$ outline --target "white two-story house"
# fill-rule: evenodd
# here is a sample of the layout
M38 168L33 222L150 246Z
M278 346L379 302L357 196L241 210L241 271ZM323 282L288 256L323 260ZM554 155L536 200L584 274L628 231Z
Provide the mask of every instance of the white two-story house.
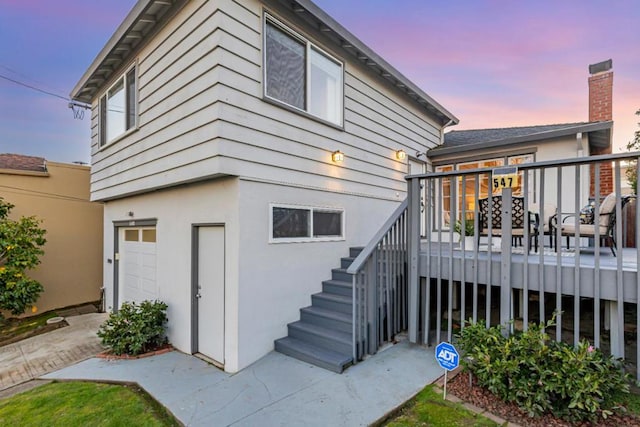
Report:
M350 247L364 245L406 195L405 174L423 170L426 151L442 143L444 128L459 120L310 1L232 0L139 0L73 89L72 99L91 104L91 200L104 203L104 283L108 308L116 310L122 302L160 299L168 304L168 338L179 351L200 354L231 372L239 371L273 349L275 340L287 334L287 324L299 319L299 309L310 304L312 294L319 292L341 256L347 256Z

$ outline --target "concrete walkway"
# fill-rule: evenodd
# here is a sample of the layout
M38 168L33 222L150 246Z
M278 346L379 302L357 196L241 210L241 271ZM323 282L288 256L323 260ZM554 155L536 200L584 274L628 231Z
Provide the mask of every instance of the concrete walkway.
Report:
M270 353L251 366L234 375L227 374L199 359L176 351L143 359L110 361L94 358L43 376L44 379L81 379L136 382L163 404L186 426L357 426L370 424L398 406L443 374L435 361L433 349L410 344L406 341L388 348L350 368L342 374L336 374L275 352Z
M44 334L38 335L0 348L0 391L7 389L36 378L42 375L94 356L103 350L96 332L100 324L107 318L107 314L101 313L93 313L70 317L65 319L70 325Z

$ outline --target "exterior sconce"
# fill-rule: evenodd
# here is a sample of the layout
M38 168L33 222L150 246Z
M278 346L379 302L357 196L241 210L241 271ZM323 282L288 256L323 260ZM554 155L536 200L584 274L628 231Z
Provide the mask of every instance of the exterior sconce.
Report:
M404 150L400 149L401 150L397 150L395 154L397 159L401 161L406 159L406 153Z
M333 162L339 163L343 161L344 159L344 154L339 150L337 150L333 152L331 157Z

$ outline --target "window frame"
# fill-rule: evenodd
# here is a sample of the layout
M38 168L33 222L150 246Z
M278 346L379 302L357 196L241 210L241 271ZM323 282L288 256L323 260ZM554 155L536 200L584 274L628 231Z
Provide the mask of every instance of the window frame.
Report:
M263 15L263 51L262 56L263 66L262 78L263 76L263 100L321 122L340 129L344 129L344 114L345 104L344 100L345 72L345 63L321 47L287 25L270 13L266 12ZM267 39L266 32L268 23L274 26L292 38L305 45L305 110L268 95L267 78ZM337 87L338 91L337 96L339 103L337 110L339 117L339 121L335 122L310 112L311 99L311 52L314 51L340 67L339 73L340 77L340 81Z
M536 161L536 150L514 153L496 154L484 157L478 156L471 159L461 159L434 165L434 169L436 173L451 169L453 171L460 171L462 167L477 164L477 166L468 169L485 168L494 168L486 165L479 166L483 163L501 161L503 164L495 167L502 167L505 165L513 165L526 164L530 162L512 163L512 160L529 158L532 163ZM449 230L451 221L450 214L451 210L446 210L444 197L445 191L445 184L451 185L453 178L443 178L441 186L436 189L437 198L441 204L441 224L435 226L444 231ZM455 207L456 215L460 216L462 199L461 198L461 179L458 175L456 178L456 196ZM530 203L535 203L537 199L537 195L535 189L536 175L531 171L529 171L530 193ZM521 180L524 172L520 169L518 173ZM489 194L483 194L481 190L479 197L487 197ZM446 222L447 212L449 213L449 223ZM467 208L466 213L474 211ZM449 202L451 195L451 190L449 190ZM456 221L461 218L455 218Z
M344 208L336 207L300 205L293 204L269 203L269 233L268 242L273 244L286 243L328 242L335 241L342 241L346 240L346 214ZM273 214L274 208L278 208L302 210L309 210L309 222L308 227L309 237L285 237L277 238L273 236ZM315 211L322 212L339 213L341 216L341 236L313 236L313 217Z
M98 149L101 150L120 140L138 129L139 125L139 86L138 65L137 60L126 68L102 93L98 99ZM107 117L108 113L107 109L109 92L120 83L122 82L124 94L124 112L123 119L125 130L121 133L109 140L107 134L108 122ZM128 76L133 71L134 88L133 89L133 106L135 110L133 114L133 122L128 129L127 127L130 115L129 106L130 94Z

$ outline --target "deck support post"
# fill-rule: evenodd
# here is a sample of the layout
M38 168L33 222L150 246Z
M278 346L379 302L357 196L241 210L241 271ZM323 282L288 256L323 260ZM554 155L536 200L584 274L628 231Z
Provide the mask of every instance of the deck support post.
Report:
M411 343L417 343L418 339L419 320L419 261L420 239L420 179L416 178L409 178L408 211L408 219L409 223L408 232L409 272L408 279L408 338Z
M459 300L460 294L462 291L462 282L460 281L454 281L453 284L453 299L450 303L454 311L460 309L460 304Z
M524 305L528 303L529 302L525 301L524 295L524 291L522 290L516 290L518 301L518 310L517 310L515 315L519 318L523 317L523 315Z
M622 326L619 321L618 311L622 309L616 301L605 301L605 307L609 306L609 309L604 311L609 313L605 318L605 324L608 320L610 327L610 347L611 355L617 358L624 357L624 350L622 347L624 338L621 334Z
M509 325L512 315L511 265L512 223L512 188L505 188L502 190L501 247L501 266L500 289L500 323L503 327L503 334L507 337L511 331L512 333L513 325Z

